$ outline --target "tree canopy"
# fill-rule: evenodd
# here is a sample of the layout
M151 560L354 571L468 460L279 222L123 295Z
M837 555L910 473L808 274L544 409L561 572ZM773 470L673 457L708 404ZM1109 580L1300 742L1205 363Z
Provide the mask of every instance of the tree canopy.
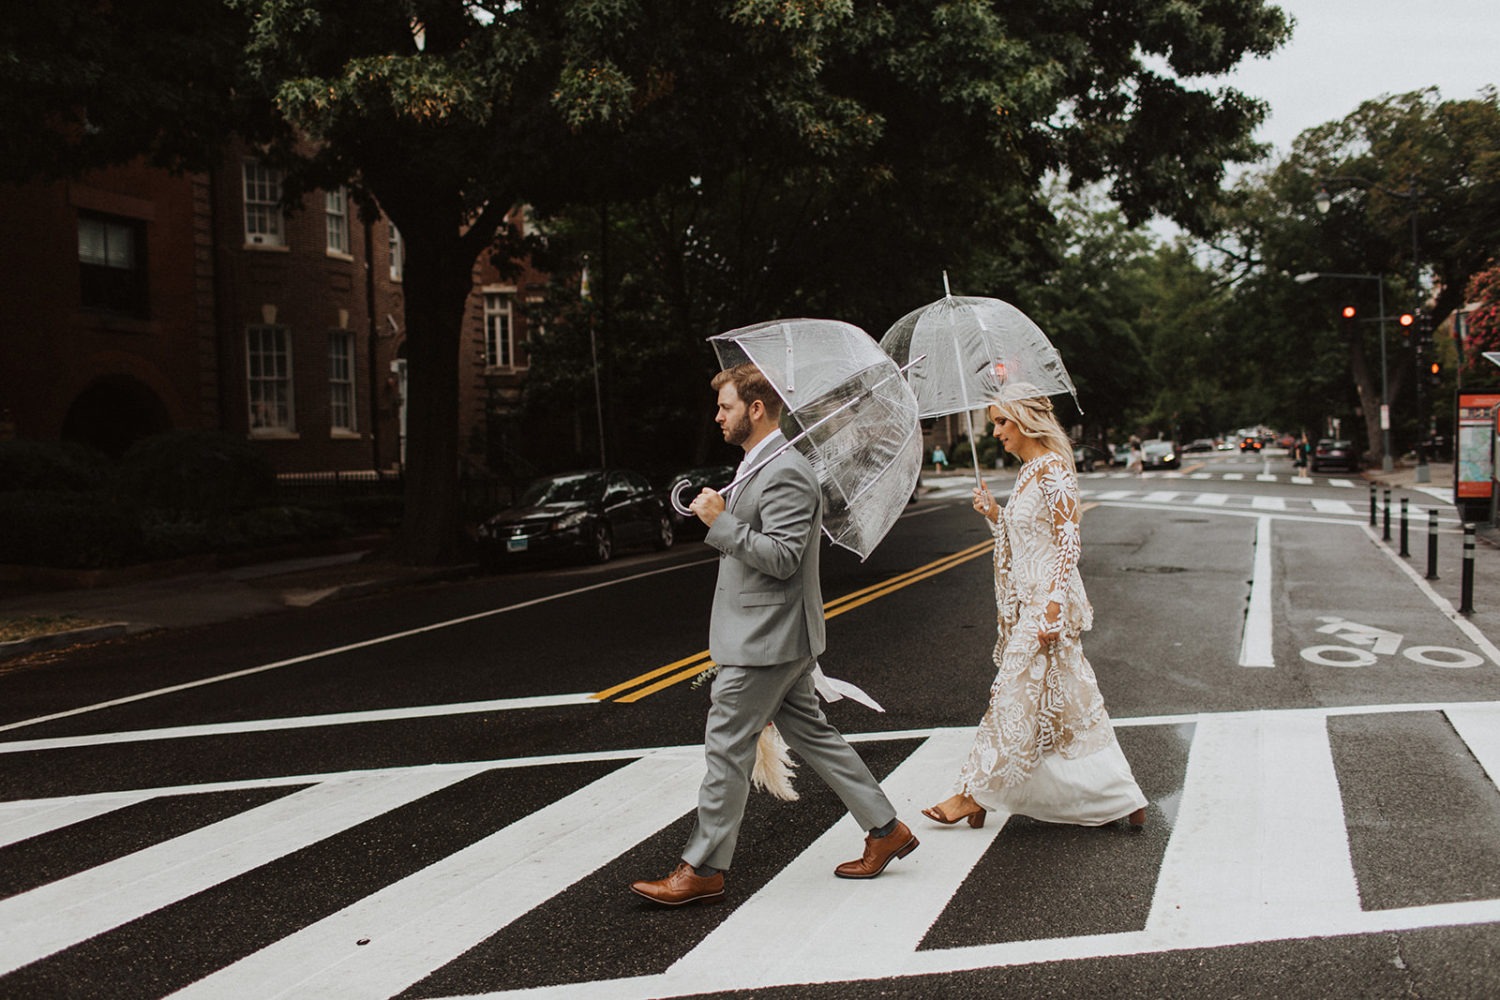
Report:
M8 143L0 169L10 179L67 173L142 153L173 168L209 162L214 141L229 131L250 138L288 170L288 193L340 183L390 215L406 239L410 382L408 507L396 554L418 562L451 558L459 535L456 503L458 334L473 261L483 251L506 258L528 250L502 222L522 202L556 225L548 261L562 273L589 252L601 267L600 309L614 384L611 423L637 438L636 413L620 401L702 362L702 338L727 326L781 315L822 313L880 330L912 306L934 298L943 267L970 293L1001 295L1044 283L1054 258L1038 234L1050 221L1042 182L1057 174L1076 187L1102 182L1132 223L1163 213L1194 231L1207 231L1226 164L1251 161L1263 105L1231 89L1193 85L1284 42L1290 23L1277 7L1259 0L1116 0L1024 6L988 0L379 0L192 0L164 6L149 0L54 0L0 27L0 63L6 75L0 129L42 139L26 150ZM648 343L670 360L627 385L619 362Z

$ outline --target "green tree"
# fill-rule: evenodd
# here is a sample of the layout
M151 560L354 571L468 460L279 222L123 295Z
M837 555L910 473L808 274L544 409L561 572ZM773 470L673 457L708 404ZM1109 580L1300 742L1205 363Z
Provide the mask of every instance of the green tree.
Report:
M1493 223L1500 211L1500 104L1491 88L1470 100L1442 101L1433 89L1367 101L1348 117L1303 132L1286 160L1245 179L1224 208L1218 239L1219 268L1234 289L1236 320L1251 343L1279 361L1282 385L1276 394L1303 423L1315 424L1306 408L1326 401L1329 416L1362 417L1369 454L1383 458L1380 419L1383 351L1395 446L1425 433L1426 416L1414 401L1415 344L1396 330L1394 315L1426 306L1442 317L1459 304L1468 278L1496 253L1500 232ZM1318 377L1336 366L1346 372L1354 395ZM1321 188L1330 202L1326 216L1313 207ZM1338 316L1342 305L1355 306L1356 320L1344 323ZM1316 273L1330 276L1296 286L1293 276ZM1382 299L1388 317L1384 331L1377 321Z
M1108 0L1033 8L987 0L704 0L190 0L155 13L150 0L59 0L44 7L52 32L5 25L0 62L40 99L57 86L69 111L48 119L18 100L0 104L0 128L50 128L58 142L7 165L10 176L43 168L61 173L145 150L162 163L190 163L227 127L253 139L288 171L288 194L341 183L394 220L408 245L409 475L406 515L393 554L412 562L449 559L457 546L457 365L461 315L474 258L487 251L504 261L531 249L502 223L511 207L528 202L558 227L560 250L588 251L601 266L600 310L612 399L643 399L663 368L640 363L641 380L629 385L618 359L650 359L640 345L655 342L685 370L702 359L701 337L729 325L790 313L826 312L879 331L913 305L936 298L939 269L992 274L1003 252L1044 261L1029 230L1045 216L1036 196L1043 178L1062 171L1074 185L1104 182L1132 222L1160 212L1201 231L1227 164L1258 155L1249 135L1265 109L1237 91L1195 88L1192 80L1225 72L1246 55L1270 53L1288 35L1286 16L1261 0ZM552 355L586 372L560 343ZM608 240L618 228L634 245Z

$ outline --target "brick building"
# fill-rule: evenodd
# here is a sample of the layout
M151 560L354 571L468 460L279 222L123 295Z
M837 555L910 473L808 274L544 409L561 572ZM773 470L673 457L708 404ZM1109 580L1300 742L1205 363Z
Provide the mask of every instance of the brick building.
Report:
M291 210L281 208L281 175L238 145L209 173L174 175L138 164L98 171L76 181L0 188L0 307L0 420L21 439L78 441L115 455L139 438L170 428L212 428L247 437L263 449L279 472L394 469L404 462L404 253L397 230L384 217L365 223L345 191L312 191ZM502 280L484 255L476 262L460 363L461 449L476 468L498 460L520 466L515 418L527 365L524 306L546 279L528 268L515 281Z

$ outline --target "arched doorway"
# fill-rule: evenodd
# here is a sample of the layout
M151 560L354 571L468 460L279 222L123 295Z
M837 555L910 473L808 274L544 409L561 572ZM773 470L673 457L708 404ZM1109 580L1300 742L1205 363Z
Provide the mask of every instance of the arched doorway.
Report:
M171 429L171 422L166 408L158 396L145 384L127 375L110 375L96 380L77 396L69 408L61 430L61 439L84 444L111 456L119 456L139 439Z

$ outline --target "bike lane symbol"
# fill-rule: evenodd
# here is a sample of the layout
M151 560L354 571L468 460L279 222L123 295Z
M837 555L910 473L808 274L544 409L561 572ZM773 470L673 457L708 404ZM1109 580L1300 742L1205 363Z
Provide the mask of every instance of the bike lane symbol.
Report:
M1405 635L1331 616L1322 616L1318 619L1325 623L1316 631L1341 638L1350 645L1319 645L1302 648L1300 655L1306 661L1331 667L1364 667L1376 664L1381 656L1391 656L1399 652L1407 659L1425 666L1445 668L1471 668L1483 664L1484 658L1472 652L1447 646L1415 645L1400 648Z

